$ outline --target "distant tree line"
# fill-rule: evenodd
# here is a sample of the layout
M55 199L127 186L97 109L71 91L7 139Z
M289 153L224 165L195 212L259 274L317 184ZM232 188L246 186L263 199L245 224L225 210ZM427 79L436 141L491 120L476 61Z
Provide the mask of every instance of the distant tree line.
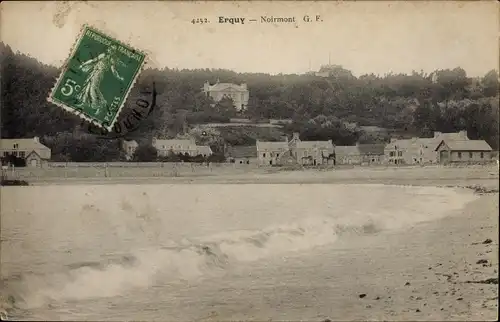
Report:
M498 149L499 91L498 73L494 69L481 78L468 77L462 68L438 70L430 74L415 72L410 74L364 75L355 78L351 72L337 65L330 69L331 77L320 77L309 75L277 75L240 73L224 70L208 70L147 69L140 76L123 109L133 109L132 103L141 97L141 92L155 82L157 91L157 107L148 118L141 122L137 130L124 138L149 143L152 137L171 138L183 136L203 123L227 123L231 117L244 117L255 121L271 119L293 119L292 123L282 128L218 128L218 141L214 143L214 151L220 154L224 145L253 145L257 139L273 141L282 140L284 135L299 132L303 140L332 140L335 145L346 145L387 141L388 136L370 135L361 126L375 126L397 131L409 136L420 135L429 136L434 131L445 132L467 130L471 138L485 139L493 148ZM15 138L39 136L42 142L51 148L54 161L116 161L125 159L119 140L103 140L87 133L80 127L81 119L45 101L59 72L57 68L45 65L30 57L15 52L0 42L2 86L1 136L7 138ZM250 91L250 101L244 111L238 113L230 99L215 102L201 91L205 80L214 83L218 80L222 82L246 83Z

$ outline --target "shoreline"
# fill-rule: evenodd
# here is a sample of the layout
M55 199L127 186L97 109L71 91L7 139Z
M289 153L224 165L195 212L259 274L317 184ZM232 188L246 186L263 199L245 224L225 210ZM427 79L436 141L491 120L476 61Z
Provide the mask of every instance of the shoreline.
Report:
M193 319L198 321L237 320L269 321L286 320L329 321L354 320L362 321L375 320L383 321L394 320L422 321L431 320L497 320L498 278L495 283L490 279L498 277L498 216L498 193L492 195L482 196L445 217L435 221L423 222L407 228L384 232L376 235L354 236L339 240L333 245L319 248L306 255L288 257L285 266L280 258L275 260L278 268L271 277L267 272L271 263L252 263L238 272L237 276L261 276L253 282L252 292L259 291L266 302L252 303L253 298L245 287L250 282L245 279L238 282L235 292L249 297L237 300L234 304L238 310L221 307L202 307ZM315 278L305 285L301 276L314 274ZM223 294L211 300L217 302L224 301ZM277 289L265 287L275 283ZM213 289L210 294L221 294ZM221 289L229 286L221 285Z
M250 170L246 172L228 172L215 170L210 173L199 173L191 172L181 173L176 176L171 176L166 173L156 173L157 169L149 169L141 168L134 170L138 173L116 173L110 176L92 176L77 172L72 172L70 177L63 176L64 173L56 173L33 176L24 174L15 179L25 180L31 185L42 185L105 184L337 184L358 184L362 183L377 184L433 186L469 186L478 185L490 190L498 190L499 170L495 167L474 167L452 168L426 167L407 167L405 168L358 168L335 170L326 170L314 169L290 171L271 171L267 169Z

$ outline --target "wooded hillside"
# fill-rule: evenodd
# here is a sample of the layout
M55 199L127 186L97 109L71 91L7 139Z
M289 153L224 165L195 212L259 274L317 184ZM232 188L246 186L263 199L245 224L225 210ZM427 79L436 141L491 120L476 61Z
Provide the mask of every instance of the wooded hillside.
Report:
M471 78L459 67L452 70L439 70L430 75L415 71L412 75L392 74L383 76L369 75L354 77L350 71L337 66L332 68L332 76L327 78L310 75L277 75L240 73L224 70L182 70L166 69L160 70L146 69L141 75L126 104L125 109L133 109L132 103L141 97L140 91L149 87L155 82L157 94L157 106L149 117L141 122L139 128L126 137L148 142L152 136L171 137L182 135L187 126L212 122L228 122L231 117L244 117L255 120L274 118L290 118L295 121L281 130L272 129L270 133L245 128L240 131L235 128L221 130L221 142L231 144L250 144L260 137L270 140L279 140L283 134L299 131L302 139L332 139L335 144L355 144L358 140L364 143L385 140L389 137L369 136L359 126L377 126L395 130L409 136L416 135L429 136L433 131L450 132L466 129L471 139L484 138L494 149L498 149L498 122L499 118L498 89L498 74L494 69L481 78ZM121 159L118 140L114 141L100 139L80 129L80 119L47 102L46 98L60 71L55 67L45 65L23 54L16 53L0 42L2 99L1 124L1 135L5 138L11 138L39 136L45 144L52 148L55 160L96 161L111 161ZM222 82L247 83L250 93L250 99L247 109L239 116L230 101L222 101L214 106L212 101L200 92L205 80L214 83L218 80Z

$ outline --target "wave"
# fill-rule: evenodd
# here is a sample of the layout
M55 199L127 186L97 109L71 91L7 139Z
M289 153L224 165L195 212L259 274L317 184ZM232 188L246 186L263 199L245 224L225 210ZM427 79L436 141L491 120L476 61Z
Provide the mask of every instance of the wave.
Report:
M93 298L118 296L137 288L146 288L159 283L167 283L176 280L191 280L222 271L241 261L253 261L272 256L280 256L284 253L303 250L332 243L340 236L346 234L373 234L381 229L372 221L357 225L336 224L332 219L309 218L300 222L268 228L260 231L234 231L230 233L215 235L202 239L185 239L181 242L154 248L139 249L127 254L108 256L98 261L86 261L71 263L50 274L39 274L32 272L7 277L1 281L3 309L9 311L14 309L27 310L43 306L48 306L59 301L79 301Z
M281 211L292 211L295 217L288 223L252 230L236 230L195 238L186 237L180 240L167 242L157 240L155 244L135 249L126 253L104 254L95 261L76 261L49 273L31 272L8 276L0 281L0 308L14 314L29 313L33 308L50 307L62 302L88 300L98 298L109 298L146 290L152 287L185 282L194 283L198 280L216 274L223 274L233 265L273 257L290 256L295 252L305 251L313 248L332 244L345 235L364 235L375 234L388 229L395 229L445 216L449 211L461 208L477 197L467 194L459 195L448 189L414 188L395 188L391 191L399 193L398 189L410 191L409 197L399 201L385 202L386 192L375 189L373 184L370 188L370 200L366 195L363 202L352 198L352 202L359 202L362 206L348 204L339 197L323 206L304 208L303 218L298 211L291 206ZM151 226L141 226L146 234L163 228L159 223ZM130 231L126 238L141 237ZM120 223L127 226L123 216L120 212ZM148 214L156 210L148 207L144 212Z

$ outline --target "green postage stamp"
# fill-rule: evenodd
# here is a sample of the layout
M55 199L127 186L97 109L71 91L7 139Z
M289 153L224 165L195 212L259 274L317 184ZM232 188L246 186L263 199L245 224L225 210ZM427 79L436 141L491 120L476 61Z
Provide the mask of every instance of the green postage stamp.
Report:
M115 39L90 26L84 24L82 31L49 96L48 101L62 108L75 114L99 127L110 131L117 119L129 93L143 67L147 55Z

